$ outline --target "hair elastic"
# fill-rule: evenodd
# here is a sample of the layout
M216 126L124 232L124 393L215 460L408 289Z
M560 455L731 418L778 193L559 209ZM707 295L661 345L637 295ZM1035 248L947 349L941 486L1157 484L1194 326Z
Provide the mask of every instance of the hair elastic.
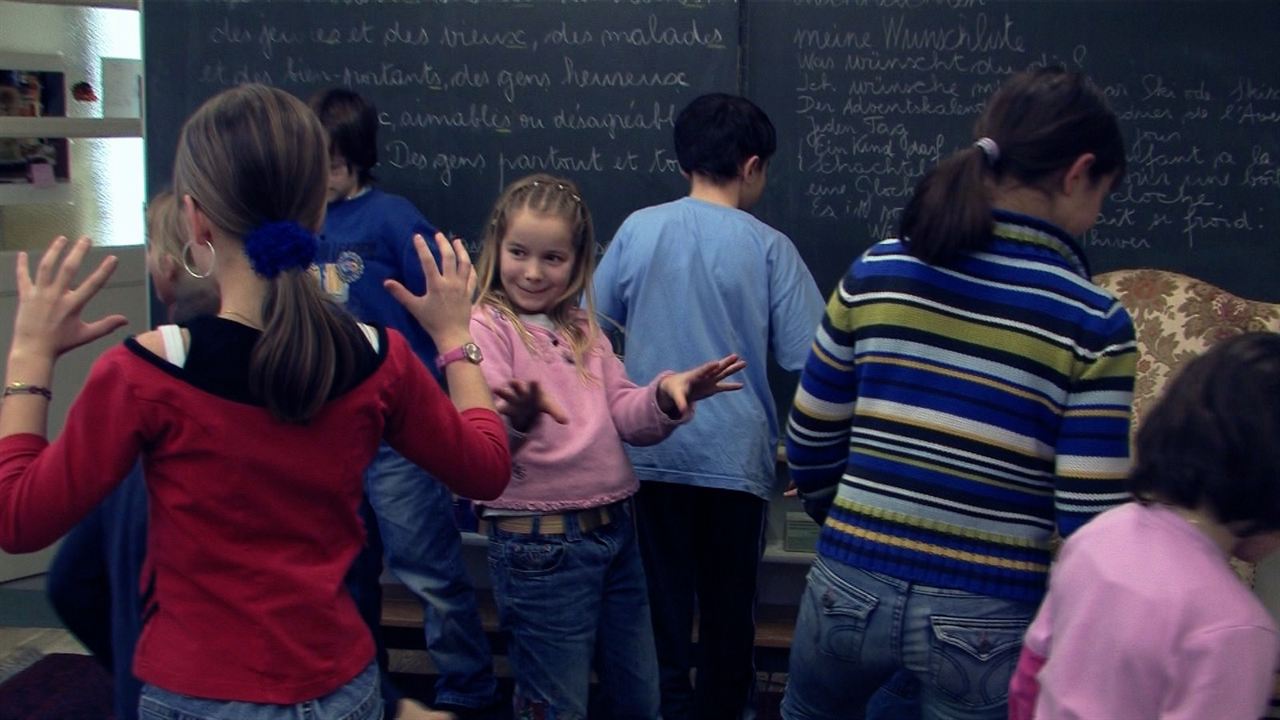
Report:
M263 224L247 235L244 242L245 252L254 271L267 279L273 279L283 271L308 268L313 262L318 249L316 236L295 221L280 221Z
M977 147L983 152L988 166L994 168L1000 158L1000 150L996 141L989 137L983 136L973 143Z

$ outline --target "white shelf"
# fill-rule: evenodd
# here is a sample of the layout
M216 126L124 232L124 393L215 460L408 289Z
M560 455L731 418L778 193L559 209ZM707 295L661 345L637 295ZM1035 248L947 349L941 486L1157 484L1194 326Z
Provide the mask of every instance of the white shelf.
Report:
M141 118L78 118L56 117L0 117L0 137L17 138L39 137L48 138L127 138L142 137L143 131Z
M59 182L51 187L37 187L28 183L0 183L0 206L13 205L29 205L70 204L73 200L71 185L67 182Z
M140 0L14 0L18 2L23 2L29 4L62 6L96 8L136 10L140 10Z
M816 552L806 551L786 551L780 544L776 545L768 544L765 549L763 556L763 561L767 563L792 564L801 564L805 565L812 564L816 557Z

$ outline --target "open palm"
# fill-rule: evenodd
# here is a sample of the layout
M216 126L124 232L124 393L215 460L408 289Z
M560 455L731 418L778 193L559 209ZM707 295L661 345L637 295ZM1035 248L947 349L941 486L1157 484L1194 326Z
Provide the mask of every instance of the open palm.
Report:
M68 242L66 237L58 237L51 243L38 264L34 278L30 274L27 253L19 252L15 269L18 294L18 306L15 314L12 353L52 361L65 352L98 339L126 324L128 320L122 315L111 315L92 322L83 322L81 315L86 305L103 287L115 269L118 260L113 256L107 257L78 285L73 287L73 283L91 243L87 237L81 237L62 258Z
M663 378L659 386L659 405L669 414L684 415L691 404L719 393L741 389L744 385L739 382L724 382L726 378L746 368L746 362L736 354L731 354L722 358L708 362L686 371L672 374Z

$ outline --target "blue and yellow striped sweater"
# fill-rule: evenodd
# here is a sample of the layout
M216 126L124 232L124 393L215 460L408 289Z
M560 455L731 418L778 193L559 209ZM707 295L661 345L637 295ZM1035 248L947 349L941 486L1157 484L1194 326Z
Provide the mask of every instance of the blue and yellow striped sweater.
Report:
M1083 253L1059 228L1029 217L996 211L993 240L985 249L940 268L912 258L898 239L879 242L855 262L830 299L805 368L788 424L787 447L791 476L803 494L839 486L817 549L824 558L910 581L1037 603L1045 591L1053 531L1068 535L1088 519L1128 498L1121 483L1128 469L1128 440L1136 351L1132 319L1114 297L1091 283Z

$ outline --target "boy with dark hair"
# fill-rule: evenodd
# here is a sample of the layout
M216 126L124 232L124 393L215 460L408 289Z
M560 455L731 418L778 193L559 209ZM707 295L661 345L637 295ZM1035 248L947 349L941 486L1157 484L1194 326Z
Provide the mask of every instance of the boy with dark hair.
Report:
M777 491L775 461L779 430L766 370L770 351L783 369L797 372L803 365L824 304L814 281L789 238L748 214L765 188L767 163L777 147L774 126L760 109L743 97L712 93L695 99L679 114L673 129L677 156L691 186L688 197L635 212L620 227L595 273L596 305L601 313L626 329L626 370L637 383L649 382L661 369L736 352L747 361L743 390L700 405L696 416L680 434L652 447L628 449L641 483L637 515L660 667L663 720L741 716L753 693L754 602L768 500ZM697 688L690 683L695 597L700 620Z
M392 572L423 602L426 646L439 673L434 706L460 713L492 707L496 701L496 681L473 590L461 558L461 539L453 518L452 494L446 487L384 444L365 476L366 499L363 507L368 541L364 553L355 561L347 582L377 641L388 717L406 717L422 708L401 698L387 680L387 657L380 633L382 555L384 547ZM430 239L437 231L407 199L376 189L372 169L377 163L377 114L373 105L355 92L339 88L320 93L310 102L330 136L329 204L316 258L323 288L363 322L383 325L401 332L427 367L435 374L437 349L425 331L382 286L386 279L398 280L413 293L424 293L425 281L412 239L416 233Z

